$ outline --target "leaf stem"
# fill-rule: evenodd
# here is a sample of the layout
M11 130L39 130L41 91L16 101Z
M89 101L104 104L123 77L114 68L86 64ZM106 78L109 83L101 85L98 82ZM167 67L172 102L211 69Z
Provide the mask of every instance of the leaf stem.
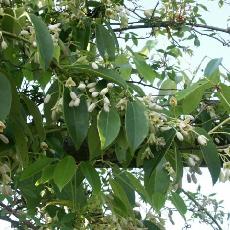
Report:
M213 128L213 129L208 132L209 136L211 134L224 124L229 122L230 121L230 117L227 118L219 124Z

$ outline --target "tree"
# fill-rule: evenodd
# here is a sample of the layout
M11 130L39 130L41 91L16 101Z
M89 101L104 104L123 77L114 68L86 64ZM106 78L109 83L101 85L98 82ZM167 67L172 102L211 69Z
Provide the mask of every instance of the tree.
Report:
M161 215L161 210L166 209L173 223L172 213L177 210L184 218L187 211L195 212L192 217L198 217L205 223L209 223L215 229L221 229L222 212L216 199L204 197L197 193L185 191L181 182L184 168L189 166L188 181L197 182L196 175L201 173L200 166L208 167L213 183L229 180L230 132L229 120L230 102L229 72L221 63L222 59L213 59L208 62L201 78L197 79L198 70L194 72L181 70L180 61L186 55L193 55L192 44L200 46L199 36L206 36L219 42L228 47L230 43L222 35L230 33L229 28L219 28L206 24L203 14L209 7L194 0L169 1L165 0L152 5L149 10L144 9L135 1L110 0L92 1L87 0L69 1L19 1L3 0L0 4L0 150L1 206L0 219L7 220L17 229L164 229L164 224ZM135 209L138 200L150 208L148 215L143 219ZM152 40L167 39L165 48L158 47ZM139 33L140 29L149 29L146 38ZM226 7L230 3L219 0L219 7ZM141 50L138 45L142 40L146 44ZM208 204L213 204L213 212L207 209ZM175 208L167 207L168 200ZM151 88L151 94L145 93Z

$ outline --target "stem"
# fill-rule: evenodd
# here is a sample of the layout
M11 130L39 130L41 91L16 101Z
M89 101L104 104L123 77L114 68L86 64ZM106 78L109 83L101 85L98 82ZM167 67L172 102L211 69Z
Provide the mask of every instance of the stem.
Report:
M15 34L5 31L1 31L3 36L4 36L4 35L12 38L18 40L20 40L26 43L30 44L32 43L28 40L20 36L18 36Z
M205 212L205 213L213 222L214 223L216 224L219 230L223 230L219 224L216 220L207 210L207 209L200 205L192 195L184 190L185 189L181 189L182 192L192 201L193 201L194 204L201 210Z
M213 129L208 132L209 136L211 134L224 124L229 122L230 121L230 117L227 118L219 124L213 128Z

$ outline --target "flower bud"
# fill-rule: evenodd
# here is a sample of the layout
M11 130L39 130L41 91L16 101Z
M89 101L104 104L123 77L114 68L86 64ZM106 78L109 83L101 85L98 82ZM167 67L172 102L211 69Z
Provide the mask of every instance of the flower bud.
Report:
M161 127L160 128L160 129L162 132L170 130L172 127L168 126L163 126Z
M100 95L104 95L108 93L108 88L105 88L101 90Z
M94 62L92 62L92 68L94 69L98 69L98 65Z
M176 98L172 96L169 101L169 104L172 106L177 106L177 99Z
M184 139L183 134L182 136L181 132L176 132L177 139L180 141L183 141Z
M188 160L188 165L192 167L193 167L197 164L196 163L193 158L189 157Z
M197 139L198 143L201 145L206 146L207 145L207 141L208 139L203 135L199 135Z
M87 88L90 88L88 89L95 87L97 83L95 82L90 82L92 83L87 84Z
M7 44L4 39L1 44L1 47L4 51L8 46Z
M93 92L92 93L92 97L94 98L98 96L99 94L99 92L95 92L97 91Z
M147 9L149 10L144 10L144 15L148 18L150 18L151 17L153 13L153 9Z
M224 173L223 173L221 169L219 176L219 181L223 183L226 182Z
M103 108L105 112L109 112L110 108L109 109L109 104L105 103L103 107Z
M86 86L83 82L79 82L81 83L79 84L78 89L83 90L85 90Z
M51 95L49 94L47 94L44 100L45 105L46 104L49 103L50 99L51 99Z
M77 98L77 96L75 92L71 91L70 94L70 96L72 100L76 100Z
M104 96L103 99L104 103L106 104L110 104L110 102L108 98L109 97Z
M4 134L0 134L0 139L3 143L8 144L9 144L9 140Z
M94 88L90 88L89 91L91 93L95 92L96 90L96 88L92 87Z
M113 89L113 84L112 83L108 83L107 86L107 88L111 89L112 87Z
M77 97L76 100L74 100L73 106L76 107L78 107L80 103L80 98Z
M69 104L69 107L73 107L74 106L74 102L76 101L72 100L71 100Z
M27 30L22 30L20 33L20 35L23 35L21 36L25 35L29 35L29 32Z
M91 103L93 104L89 105L88 110L88 112L92 112L95 108L96 107L96 103Z

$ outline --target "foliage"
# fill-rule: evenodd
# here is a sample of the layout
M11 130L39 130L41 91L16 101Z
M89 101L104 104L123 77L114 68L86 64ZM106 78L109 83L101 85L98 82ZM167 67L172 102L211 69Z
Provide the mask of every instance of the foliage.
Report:
M200 46L199 35L207 35L225 45L230 44L221 37L221 33L230 33L229 29L223 29L210 26L203 20L203 13L208 7L194 0L172 1L165 0L158 3L149 10L145 10L134 1L111 0L91 1L20 1L3 0L0 4L0 152L1 205L0 219L10 221L13 227L22 229L164 229L164 221L161 216L162 209L166 209L169 200L184 219L189 209L196 210L197 214L193 216L221 230L220 222L223 213L212 199L216 215L212 216L205 207L207 202L199 205L197 195L184 191L182 186L183 168L189 166L188 182L197 183L196 175L201 173L200 166L206 166L209 170L213 183L229 180L230 132L229 122L230 100L229 72L222 65L222 59L218 58L209 61L204 71L183 71L180 62L187 55L192 55L194 46ZM143 218L137 210L137 200L150 207L150 212ZM138 29L148 29L149 40L146 36L144 48L140 49L142 38ZM169 218L173 223L172 214L173 208L168 207ZM159 42L162 38L167 40L163 47ZM224 7L224 1L217 1L220 7ZM193 203L185 202L184 195ZM184 46L192 41L190 47Z

